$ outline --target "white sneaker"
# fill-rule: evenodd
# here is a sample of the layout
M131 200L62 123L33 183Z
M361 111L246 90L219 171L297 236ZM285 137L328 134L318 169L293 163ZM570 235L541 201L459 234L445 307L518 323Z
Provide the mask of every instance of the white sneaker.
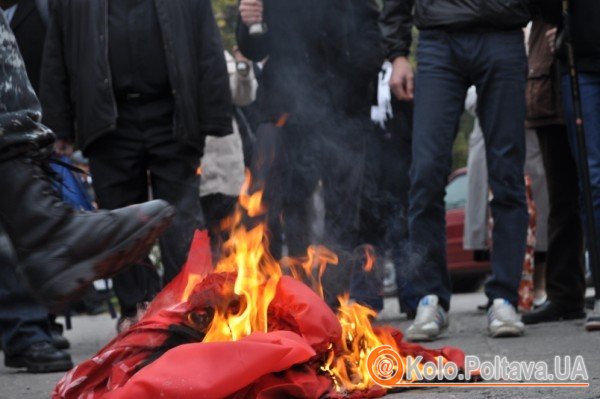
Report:
M496 298L493 302L488 311L488 327L490 335L494 338L501 337L514 337L524 335L524 325L517 313L513 305L508 301L501 298Z
M585 327L587 331L596 331L600 330L600 300L596 300L598 301L595 301L595 305L593 311L589 312L586 320Z
M424 341L431 341L437 339L441 333L448 327L448 318L445 310L439 304L439 299L437 295L427 295L420 300L416 313L415 319L413 323L408 329L406 333L406 339L413 342Z

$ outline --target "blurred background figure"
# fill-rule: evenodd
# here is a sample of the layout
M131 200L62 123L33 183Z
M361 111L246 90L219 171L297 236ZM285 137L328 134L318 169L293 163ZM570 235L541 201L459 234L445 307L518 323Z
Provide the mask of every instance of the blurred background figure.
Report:
M325 226L322 242L340 256L340 266L327 268L325 288L326 299L330 305L337 306L337 295L347 291L350 278L349 269L354 268L358 278L363 276L354 253L358 240L360 197L363 182L365 159L365 141L372 126L369 116L375 93L373 82L383 60L380 31L377 24L378 10L375 1L354 0L343 2L324 0L297 0L264 2L257 0L242 0L239 7L240 17L237 33L238 43L243 54L253 61L261 61L268 57L264 67L257 101L260 108L261 124L258 129L252 169L254 178L265 183L265 197L269 210L269 229L271 233L271 251L276 258L282 257L284 244L290 256L303 256L311 242L311 199L317 187L321 187L325 211ZM250 35L249 26L262 21L268 28L264 35Z
M544 19L558 28L545 31L551 51L555 52L560 62L560 75L562 94L569 145L577 165L582 169L583 164L577 148L577 135L573 89L571 85L571 77L568 72L567 41L573 46L576 69L578 73L579 93L582 109L583 124L585 132L586 146L594 212L594 221L600 231L600 70L600 27L597 23L600 17L600 3L580 0L573 0L569 2L570 23L568 33L565 29L562 10L562 2L558 0L545 2L550 6L542 10ZM596 286L596 300L593 311L587 315L586 326L587 330L600 330L600 300L599 302L600 287ZM593 245L600 246L600 242L590 243L589 232L586 227L588 249ZM581 182L582 174L579 168L580 192L584 195ZM581 216L587 221L589 216L584 210ZM580 208L583 210L583 197L580 196ZM592 274L597 273L592 266ZM594 276L594 280L599 281L598 276Z
M579 211L579 188L577 184L577 168L569 147L568 138L562 110L561 93L559 78L560 73L558 64L546 38L546 32L553 28L537 16L532 23L528 42L529 52L529 69L527 87L527 114L526 127L536 132L546 172L549 200L548 229L547 234L548 244L546 260L545 285L547 300L535 310L524 315L523 320L525 324L580 318L585 317L584 306L585 289L583 235Z
M229 84L220 36L209 1L199 0L182 3L164 0L75 2L56 0L53 5L42 70L41 95L45 123L58 134L57 153L69 155L75 140L85 156L89 157L94 188L99 208L112 209L147 200L149 196L166 200L175 205L178 211L175 221L160 241L163 274L161 279L148 260L115 277L114 287L121 309L120 327L136 321L138 307L151 300L161 287L176 275L185 261L194 231L201 223L198 169L206 135L222 136L231 133L231 106Z
M251 62L242 55L237 48L233 48L234 56L226 51L225 55L234 110L233 129L233 134L221 138L217 137L207 136L203 157L201 161L201 176L200 193L203 212L210 235L214 259L218 259L221 245L226 238L227 231L221 228L221 224L234 210L245 177L244 172L245 167L243 146L238 119L241 107L249 106L255 99L258 85Z

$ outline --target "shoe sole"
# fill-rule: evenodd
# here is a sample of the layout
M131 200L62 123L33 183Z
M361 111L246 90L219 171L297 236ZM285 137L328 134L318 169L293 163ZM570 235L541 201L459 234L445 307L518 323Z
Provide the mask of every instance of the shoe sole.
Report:
M432 342L436 340L441 338L442 334L447 330L448 326L449 325L446 325L441 328L438 334L433 335L423 334L406 334L405 337L408 342Z
M168 206L128 239L117 246L94 257L79 263L59 274L39 289L36 296L54 313L59 313L64 309L65 305L84 295L88 287L96 280L100 278L109 278L119 273L132 264L146 256L159 236L170 226L175 214L175 207ZM57 292L64 292L64 295L56 295Z
M585 327L587 331L600 331L600 321L595 321L591 322L586 322Z
M5 358L5 366L11 368L25 368L27 372L32 373L43 373L64 372L69 370L73 368L74 366L73 362L69 360L58 361L46 363L38 363L30 362L26 360L22 359L17 359Z
M532 325L549 322L553 322L573 320L582 319L586 317L585 312L579 312L577 313L570 313L559 316L555 316L555 317L536 320L527 320L524 316L522 320L525 325Z
M489 331L491 337L494 338L501 338L518 337L523 336L524 332L524 330L519 329L515 327L509 326L502 326L497 328L495 332Z

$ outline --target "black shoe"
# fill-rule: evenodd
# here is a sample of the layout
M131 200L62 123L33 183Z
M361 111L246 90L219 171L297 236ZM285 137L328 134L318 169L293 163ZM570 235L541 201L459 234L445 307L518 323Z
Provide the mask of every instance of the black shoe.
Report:
M69 354L57 349L49 343L45 342L41 342L32 345L23 352L16 355L5 355L5 366L12 368L26 368L27 372L34 373L41 373L62 372L67 371L73 368L73 363Z
M60 350L65 350L70 348L70 341L59 332L54 330L51 330L50 334L52 341L52 345L56 348Z
M580 319L585 317L586 315L585 311L580 307L567 306L562 304L557 304L548 300L538 308L530 312L526 313L521 317L524 324L535 324L539 323L566 320Z
M0 219L8 234L17 253L20 271L37 299L53 310L59 310L66 304L83 295L94 280L110 277L146 256L157 238L169 225L175 213L174 208L164 201L157 200L112 211L76 212L57 197L49 180L46 162L26 156L0 162L0 179L3 185L3 193L0 197Z

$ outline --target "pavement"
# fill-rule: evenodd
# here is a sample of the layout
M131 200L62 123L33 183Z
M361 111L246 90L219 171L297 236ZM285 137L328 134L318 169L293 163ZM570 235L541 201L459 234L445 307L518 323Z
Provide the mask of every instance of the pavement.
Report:
M556 355L584 356L590 384L590 388L521 388L515 389L491 388L412 388L396 393L388 394L387 399L479 399L510 398L527 399L546 398L583 399L600 398L600 333L587 333L583 326L583 320L543 324L529 327L524 337L507 339L492 339L487 336L486 315L476 309L477 305L484 302L486 297L481 293L454 295L450 317L450 328L442 339L427 346L436 347L449 345L462 348L467 354L477 355L484 360L490 360L496 355L507 356L510 361L546 361L552 365ZM93 317L81 316L73 318L74 329L65 333L72 344L71 353L75 362L81 362L93 354L111 339L115 333L115 320L111 320L107 314ZM49 398L54 386L61 376L60 374L33 375L5 368L0 364L0 399L36 399ZM399 318L396 301L387 298L385 308L379 318L381 322L390 324L403 330L407 328L410 323Z

